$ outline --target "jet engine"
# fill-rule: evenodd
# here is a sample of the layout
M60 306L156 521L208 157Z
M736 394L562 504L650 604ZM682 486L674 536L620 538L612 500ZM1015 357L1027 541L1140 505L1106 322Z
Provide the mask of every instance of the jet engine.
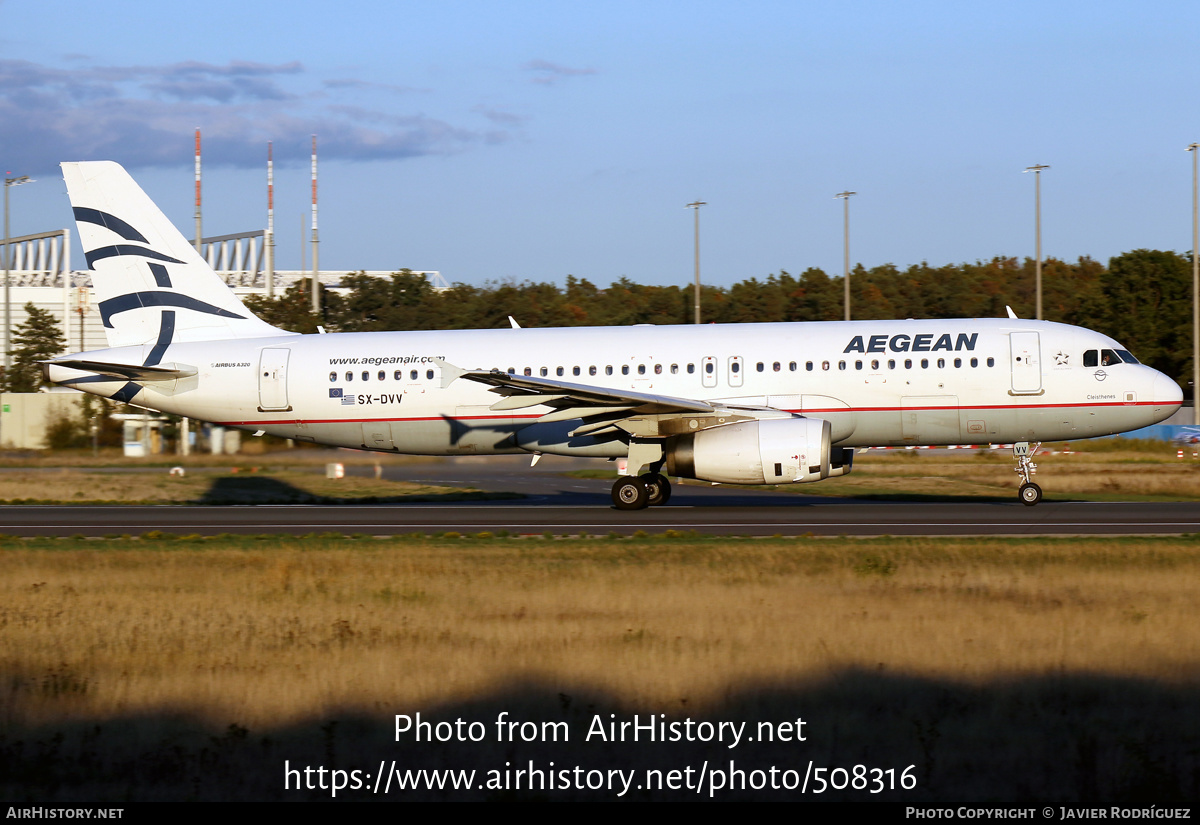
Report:
M737 423L670 438L665 446L667 472L671 475L717 482L743 484L770 484L810 482L850 473L854 450L831 447L829 420L813 418L795 417L787 419L769 419Z

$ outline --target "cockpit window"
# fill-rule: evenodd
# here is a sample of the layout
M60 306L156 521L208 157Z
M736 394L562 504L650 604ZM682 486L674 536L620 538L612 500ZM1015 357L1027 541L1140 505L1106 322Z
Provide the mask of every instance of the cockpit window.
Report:
M1129 351L1125 350L1101 349L1103 350L1089 350L1084 353L1083 367L1094 367L1098 366L1105 367L1113 366L1122 363L1136 364L1140 363Z

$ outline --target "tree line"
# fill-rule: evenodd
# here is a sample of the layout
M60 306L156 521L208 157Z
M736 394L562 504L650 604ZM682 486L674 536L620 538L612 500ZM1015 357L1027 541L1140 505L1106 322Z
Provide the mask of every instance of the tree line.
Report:
M567 275L565 286L538 282L490 282L482 286L459 284L437 291L422 276L403 269L385 278L356 273L342 278L342 293L323 289L321 314L312 314L309 281L299 281L276 299L253 295L244 302L268 323L297 332L365 331L494 328L509 326L509 315L526 327L687 324L693 322L693 286L646 286L622 278L603 289L585 279ZM1086 256L1070 262L1050 258L1043 261L1043 313L1046 320L1087 327L1114 337L1145 363L1168 374L1188 389L1192 373L1192 272L1190 257L1176 252L1139 249L1112 258L1107 266ZM851 310L853 319L1004 317L1008 305L1022 318L1036 317L1035 261L998 257L985 261L931 267L927 262L901 269L891 264L868 268L859 265L851 271ZM762 279L750 278L726 287L702 286L702 321L724 323L839 320L843 318L843 278L813 267L797 275L782 271Z
M343 278L340 292L322 288L322 313L310 313L309 282L300 280L279 297L249 296L245 305L269 323L291 331L312 333L320 326L331 332L489 328L508 327L510 315L525 327L659 325L692 323L694 296L692 285L647 286L623 278L602 289L585 279L567 276L565 285L533 282L493 282L478 286L462 284L436 291L422 275L403 270L384 278L351 273ZM1086 256L1073 263L1052 259L1043 261L1043 313L1046 320L1082 326L1113 336L1144 362L1188 387L1192 372L1191 260L1180 253L1141 249L1113 257L1106 266ZM851 274L851 306L853 319L1004 317L1008 305L1022 318L1035 317L1035 261L999 257L971 264L856 267ZM722 323L840 320L843 316L843 278L812 267L795 277L784 270L763 279L751 278L726 287L702 287L702 320ZM36 391L41 382L41 361L60 355L66 346L52 314L27 303L27 321L13 331L12 369L0 381L5 391Z

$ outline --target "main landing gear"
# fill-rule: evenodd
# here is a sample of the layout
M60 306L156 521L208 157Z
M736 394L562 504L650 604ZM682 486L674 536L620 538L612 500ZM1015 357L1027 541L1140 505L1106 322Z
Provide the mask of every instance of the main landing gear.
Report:
M622 510L637 510L652 506L666 504L671 495L671 485L666 477L658 473L647 473L637 477L625 476L618 479L612 489L612 499L616 508Z
M1042 491L1039 485L1031 481L1031 477L1036 473L1037 465L1032 461L1032 457L1040 447L1040 441L1032 446L1027 442L1018 442L1013 445L1014 455L1018 466L1014 469L1022 478L1023 482L1019 489L1018 495L1021 502L1027 506L1035 506L1042 498Z

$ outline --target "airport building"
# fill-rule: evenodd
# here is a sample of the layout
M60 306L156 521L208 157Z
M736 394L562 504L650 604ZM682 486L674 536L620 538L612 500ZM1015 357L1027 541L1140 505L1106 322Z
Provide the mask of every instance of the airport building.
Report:
M70 229L9 238L8 279L6 293L8 317L14 331L27 321L26 303L52 314L66 342L65 354L109 347L97 302L93 296L90 271L72 268ZM312 271L272 271L266 259L263 230L202 239L202 255L237 296L281 294L300 280L312 278ZM47 428L56 417L75 414L82 395L73 391L59 389L44 394L2 394L0 408L0 449L44 449ZM136 455L160 452L153 416L126 416L126 455ZM239 432L217 429L221 446L213 452L237 453ZM338 290L345 271L318 271L318 279L329 289ZM413 271L426 276L436 288L448 288L438 271ZM368 275L387 278L392 271L356 271ZM0 242L0 255L6 250Z
M65 229L9 239L10 263L7 302L13 330L26 322L25 304L29 303L54 315L67 342L65 353L108 348L99 310L93 297L90 271L72 268L70 230ZM312 277L311 271L272 271L265 260L264 231L249 232L202 239L202 255L238 296L281 294L299 280ZM346 271L320 271L317 278L328 288L337 290ZM437 289L448 287L439 272L414 270L414 274L424 274ZM367 275L388 278L392 271L361 271Z

